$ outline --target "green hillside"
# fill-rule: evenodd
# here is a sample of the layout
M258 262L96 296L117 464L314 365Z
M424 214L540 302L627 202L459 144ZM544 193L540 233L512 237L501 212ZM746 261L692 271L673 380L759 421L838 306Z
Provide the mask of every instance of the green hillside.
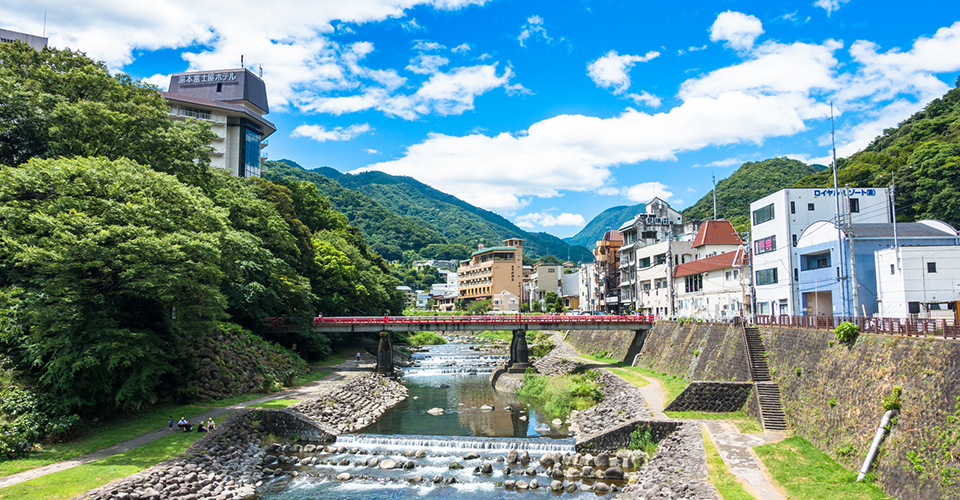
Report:
M368 172L356 175L342 173L327 166L307 171L289 159L265 163L263 176L268 179L281 181L298 180L313 182L331 201L336 208L346 214L351 224L360 228L372 248L389 260L400 259L404 251L414 250L424 257L464 258L480 244L495 245L507 238L518 237L525 239L524 254L530 256L555 255L560 258L581 261L593 260L587 248L572 246L551 234L526 232L497 214L471 205L451 195L439 191L409 177L394 176L380 172ZM452 255L447 255L451 249L458 250Z
M629 221L638 214L645 212L645 204L641 203L636 205L628 206L617 206L606 209L595 217L580 231L575 235L563 240L573 245L581 245L590 248L595 246L596 241L600 240L607 231L617 229L625 222Z
M758 162L746 162L729 177L717 182L717 217L730 220L738 230L745 231L749 229L749 203L781 189L794 186L800 179L824 171L826 167L819 165L808 165L800 161L786 158L774 158ZM704 220L713 218L713 193L710 192L696 203L682 212L686 219L697 219Z
M847 158L838 159L838 182L841 186L864 187L880 187L895 184L897 220L907 222L923 219L939 219L955 227L960 226L960 87L951 90L894 128L887 129L865 149ZM829 170L800 179L796 187L828 187L834 184Z

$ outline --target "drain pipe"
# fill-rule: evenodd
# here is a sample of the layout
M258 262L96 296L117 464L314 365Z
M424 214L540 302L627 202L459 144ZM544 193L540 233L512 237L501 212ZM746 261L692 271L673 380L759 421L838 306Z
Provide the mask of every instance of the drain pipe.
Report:
M892 417L895 414L896 410L892 409L885 413L879 426L866 458L860 470L857 480L858 482L862 480L869 470L874 460L881 442L886 432L886 429L889 424Z
M638 359L641 354L639 352L634 358L632 362L631 367L635 367Z

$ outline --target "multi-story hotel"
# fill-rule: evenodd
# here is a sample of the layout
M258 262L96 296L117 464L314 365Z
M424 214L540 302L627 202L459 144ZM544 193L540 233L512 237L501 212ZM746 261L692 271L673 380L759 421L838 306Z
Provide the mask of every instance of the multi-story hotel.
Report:
M261 148L265 146L264 140L276 130L275 126L262 116L269 113L265 83L246 68L214 71L197 71L172 74L168 92L160 92L169 104L169 116L173 119L196 119L209 123L217 137L211 145L211 165L228 171L233 175L241 177L258 177L260 173Z
M522 239L512 238L503 241L504 246L481 248L472 254L470 259L460 262L458 270L459 284L458 289L460 301L471 302L478 300L493 299L494 295L507 291L518 297L522 297L521 286L523 280L522 257Z

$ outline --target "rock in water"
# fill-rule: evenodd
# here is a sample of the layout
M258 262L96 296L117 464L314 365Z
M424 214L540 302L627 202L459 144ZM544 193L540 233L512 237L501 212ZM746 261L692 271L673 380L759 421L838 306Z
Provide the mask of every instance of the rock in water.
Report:
M604 471L604 477L608 479L623 479L624 475L623 470L619 467L610 467Z
M346 481L351 480L352 476L349 472L345 472L338 475L337 476L337 480L342 481Z
M610 467L610 456L606 453L599 453L595 459L596 467Z
M486 404L482 406L481 405L480 410L486 412L492 411L496 408L494 406L489 404Z
M508 464L512 464L517 463L518 458L518 454L517 450L513 449L512 449L508 452L507 456L507 460L506 458Z
M519 490L524 490L528 489L529 485L524 481L521 480L516 483L515 487Z
M444 414L444 410L442 408L434 407L426 412L432 415L440 415Z
M551 423L555 426L559 427L559 426L563 424L563 422L559 419L553 419Z
M559 491L563 490L563 484L561 481L557 480L553 480L550 485L550 489L553 491Z
M471 460L480 458L480 455L476 452L470 452L464 456L464 460Z
M387 470L395 468L396 464L397 463L393 460L389 459L386 459L379 463L379 468L385 470Z

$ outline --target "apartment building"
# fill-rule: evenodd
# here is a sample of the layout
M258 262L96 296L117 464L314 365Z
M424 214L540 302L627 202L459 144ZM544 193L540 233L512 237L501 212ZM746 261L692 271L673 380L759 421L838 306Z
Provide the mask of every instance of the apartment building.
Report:
M750 313L750 285L749 256L731 222L724 220L710 220L702 223L697 229L692 245L693 260L676 265L674 272L673 288L677 315L713 321L719 321Z
M595 263L585 263L581 265L578 273L580 282L579 293L579 309L585 311L593 311L598 310L598 298L599 294L598 287L598 276ZM619 295L619 288L617 292Z
M601 239L596 242L596 246L593 250L596 278L596 285L594 295L594 306L589 310L597 310L609 313L615 313L619 311L620 303L620 250L624 241L621 233L616 230L606 231Z
M517 238L503 240L504 246L486 248L482 246L466 260L460 262L457 274L459 281L458 287L459 299L469 303L478 300L493 299L493 295L506 291L518 296L522 296L521 286L523 281L522 250L523 239Z
M212 166L226 170L237 177L260 177L261 149L266 146L265 140L276 130L275 126L263 116L269 113L265 83L253 73L243 68L223 70L174 73L171 77L169 90L160 94L167 100L169 107L168 117L175 120L196 119L208 123L217 137L211 145L210 161Z
M691 235L685 233L682 216L661 199L655 198L645 205L645 212L624 223L619 229L624 241L620 248L620 298L620 311L660 315L675 315L671 296L673 267L693 259Z
M803 312L799 287L800 275L800 265L795 248L802 233L812 224L819 221L827 221L843 227L850 224L888 223L893 221L888 188L856 188L852 189L784 189L750 203L751 219L751 245L754 273L754 286L756 293L756 314L769 315L797 315ZM842 277L847 277L849 272L845 265L840 271Z

